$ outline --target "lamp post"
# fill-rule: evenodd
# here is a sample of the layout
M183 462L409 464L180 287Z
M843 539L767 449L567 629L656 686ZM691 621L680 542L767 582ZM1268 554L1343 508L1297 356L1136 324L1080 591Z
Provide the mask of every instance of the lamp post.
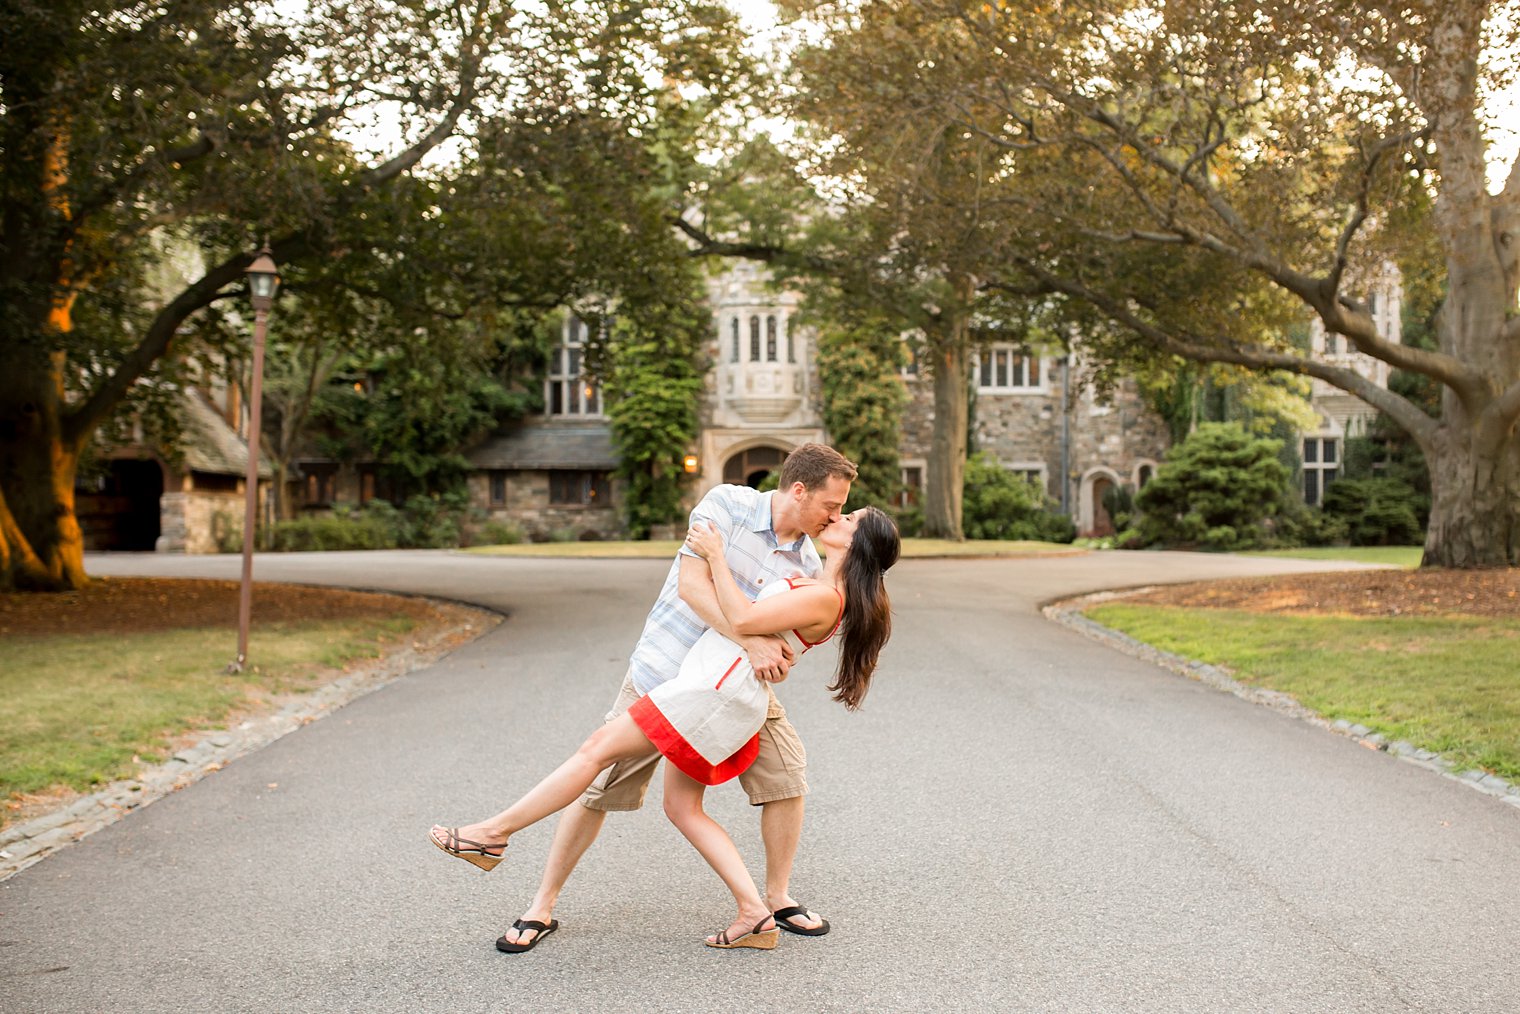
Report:
M246 270L251 300L255 313L253 353L249 397L249 426L245 500L245 519L242 544L242 569L239 608L238 649L236 659L227 667L230 673L241 672L246 664L251 613L252 557L257 525L259 444L261 420L262 378L267 320L280 279L267 243Z

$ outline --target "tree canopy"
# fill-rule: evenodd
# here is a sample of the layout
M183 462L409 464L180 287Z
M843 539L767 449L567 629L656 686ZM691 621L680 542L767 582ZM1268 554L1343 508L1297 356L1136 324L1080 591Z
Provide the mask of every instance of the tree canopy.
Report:
M524 5L488 0L399 0L357 5L336 0L88 4L63 0L50 4L6 4L0 17L0 244L0 585L67 587L85 580L72 493L74 469L93 436L140 385L193 350L219 342L234 354L245 339L242 327L214 327L214 309L238 294L251 253L267 236L292 297L309 304L357 300L365 341L395 351L439 337L487 333L494 314L608 297L648 259L679 255L664 205L693 149L681 136L702 123L687 107L719 103L747 89L739 33L726 7L701 0ZM161 267L177 242L190 278L172 286Z
M991 285L1053 293L1091 306L1109 325L1079 335L1085 357L1123 369L1172 357L1312 376L1358 396L1409 431L1433 466L1434 503L1424 559L1429 565L1476 566L1520 563L1520 314L1515 313L1520 274L1520 171L1491 194L1486 185L1488 142L1480 106L1484 93L1506 86L1520 31L1520 6L1513 2L1350 3L1343 0L1196 0L1168 4L1115 0L1079 4L960 3L953 0L877 0L856 4L791 2L787 9L821 22L881 71L876 78L856 76L859 105L874 104L890 138L950 129L996 148L1006 220L1020 235ZM1435 349L1400 343L1381 325L1367 294L1377 273L1421 245L1439 247L1445 296ZM1437 417L1377 382L1352 359L1294 345L1289 319L1313 317L1357 352L1439 383L1443 393ZM1429 197L1430 216L1409 216Z

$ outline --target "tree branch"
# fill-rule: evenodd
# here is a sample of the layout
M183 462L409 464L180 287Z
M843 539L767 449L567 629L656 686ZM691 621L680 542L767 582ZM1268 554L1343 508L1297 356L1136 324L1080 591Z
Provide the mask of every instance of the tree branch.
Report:
M181 324L193 313L228 295L223 290L241 279L255 255L251 253L240 253L223 261L184 290L155 316L143 340L126 355L120 365L81 402L64 415L62 438L66 445L77 450L108 417L138 379L147 374L168 349ZM288 261L310 251L304 236L293 236L281 240L271 248L277 261Z
M749 242L735 242L719 240L678 213L670 216L670 223L695 242L696 246L689 251L691 256L717 256L746 259L771 264L783 259L792 260L813 271L832 276L839 274L838 266L824 258L815 255L793 251L779 245Z
M1215 344L1199 336L1177 336L1140 317L1123 301L1078 282L1055 274L1031 261L1019 259L1019 267L1051 291L1067 295L1095 306L1115 321L1170 353L1194 361L1226 363L1261 369L1276 369L1317 378L1358 397L1391 417L1425 447L1433 441L1438 423L1409 401L1347 368L1333 366L1292 352L1240 345L1231 341Z
M69 220L70 235L76 235L91 216L114 202L147 173L152 165L158 162L181 165L199 160L216 150L217 142L211 135L201 131L195 141L181 147L145 156L138 161L131 170L97 190L95 194L87 200L79 202Z
M413 167L429 152L451 136L461 118L474 102L477 83L483 61L482 36L486 28L486 18L472 19L472 29L461 41L460 80L458 90L443 118L426 134L414 144L386 162L371 169L359 177L361 187L367 189L383 184Z
M1338 236L1331 273L1327 279L1331 292L1338 292L1344 272L1349 262L1349 247L1357 232L1369 215L1369 197L1375 172L1380 162L1391 152L1409 146L1427 132L1421 131L1381 138L1369 152L1359 176L1359 184L1355 196L1352 214Z
M717 240L679 214L669 216L672 224L698 245L691 251L694 256L714 255L747 259L770 263L782 255L782 248L770 244L754 243L739 243Z
M1484 416L1493 416L1493 427L1495 432L1500 435L1507 434L1520 420L1520 381L1515 381L1496 399L1485 409Z

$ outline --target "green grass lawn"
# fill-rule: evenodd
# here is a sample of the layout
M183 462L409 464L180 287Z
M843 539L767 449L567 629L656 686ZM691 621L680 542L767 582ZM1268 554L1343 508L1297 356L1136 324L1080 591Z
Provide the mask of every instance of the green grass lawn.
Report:
M617 558L648 558L671 559L681 544L679 540L638 541L554 542L472 547L465 552L483 555L529 557ZM903 540L902 557L907 558L1020 556L1078 554L1087 551L1070 545L1028 541L967 540L962 542L946 540L910 538Z
M398 637L415 626L411 617L371 618L260 626L250 639L250 654L258 669L233 676L223 672L232 651L227 630L186 629L145 633L50 636L9 636L0 640L0 701L5 701L6 720L0 723L0 800L61 786L84 792L133 772L135 756L145 761L162 761L169 738L189 730L215 727L257 695L305 690L315 685L322 667L334 667L375 655L382 639Z
M1391 546L1387 547L1304 547L1289 549L1245 552L1238 555L1330 560L1341 560L1352 562L1375 564L1385 564L1412 569L1418 567L1423 553L1423 546Z
M1467 617L1323 617L1268 615L1239 611L1132 605L1115 601L1086 611L1093 620L1168 652L1230 669L1239 682L1285 692L1324 717L1359 723L1387 737L1440 753L1461 768L1481 768L1520 783L1520 621Z

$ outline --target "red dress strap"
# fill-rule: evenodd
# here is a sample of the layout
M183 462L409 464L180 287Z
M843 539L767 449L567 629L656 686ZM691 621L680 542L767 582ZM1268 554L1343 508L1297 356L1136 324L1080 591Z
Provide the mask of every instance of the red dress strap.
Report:
M830 631L824 638L817 642L809 642L796 628L792 631L805 648L809 649L826 642L833 637L838 630L842 622L845 603L844 597L841 591L835 586L835 591L840 600L839 610L835 623ZM794 578L788 577L787 581L790 589L794 590L797 586Z

